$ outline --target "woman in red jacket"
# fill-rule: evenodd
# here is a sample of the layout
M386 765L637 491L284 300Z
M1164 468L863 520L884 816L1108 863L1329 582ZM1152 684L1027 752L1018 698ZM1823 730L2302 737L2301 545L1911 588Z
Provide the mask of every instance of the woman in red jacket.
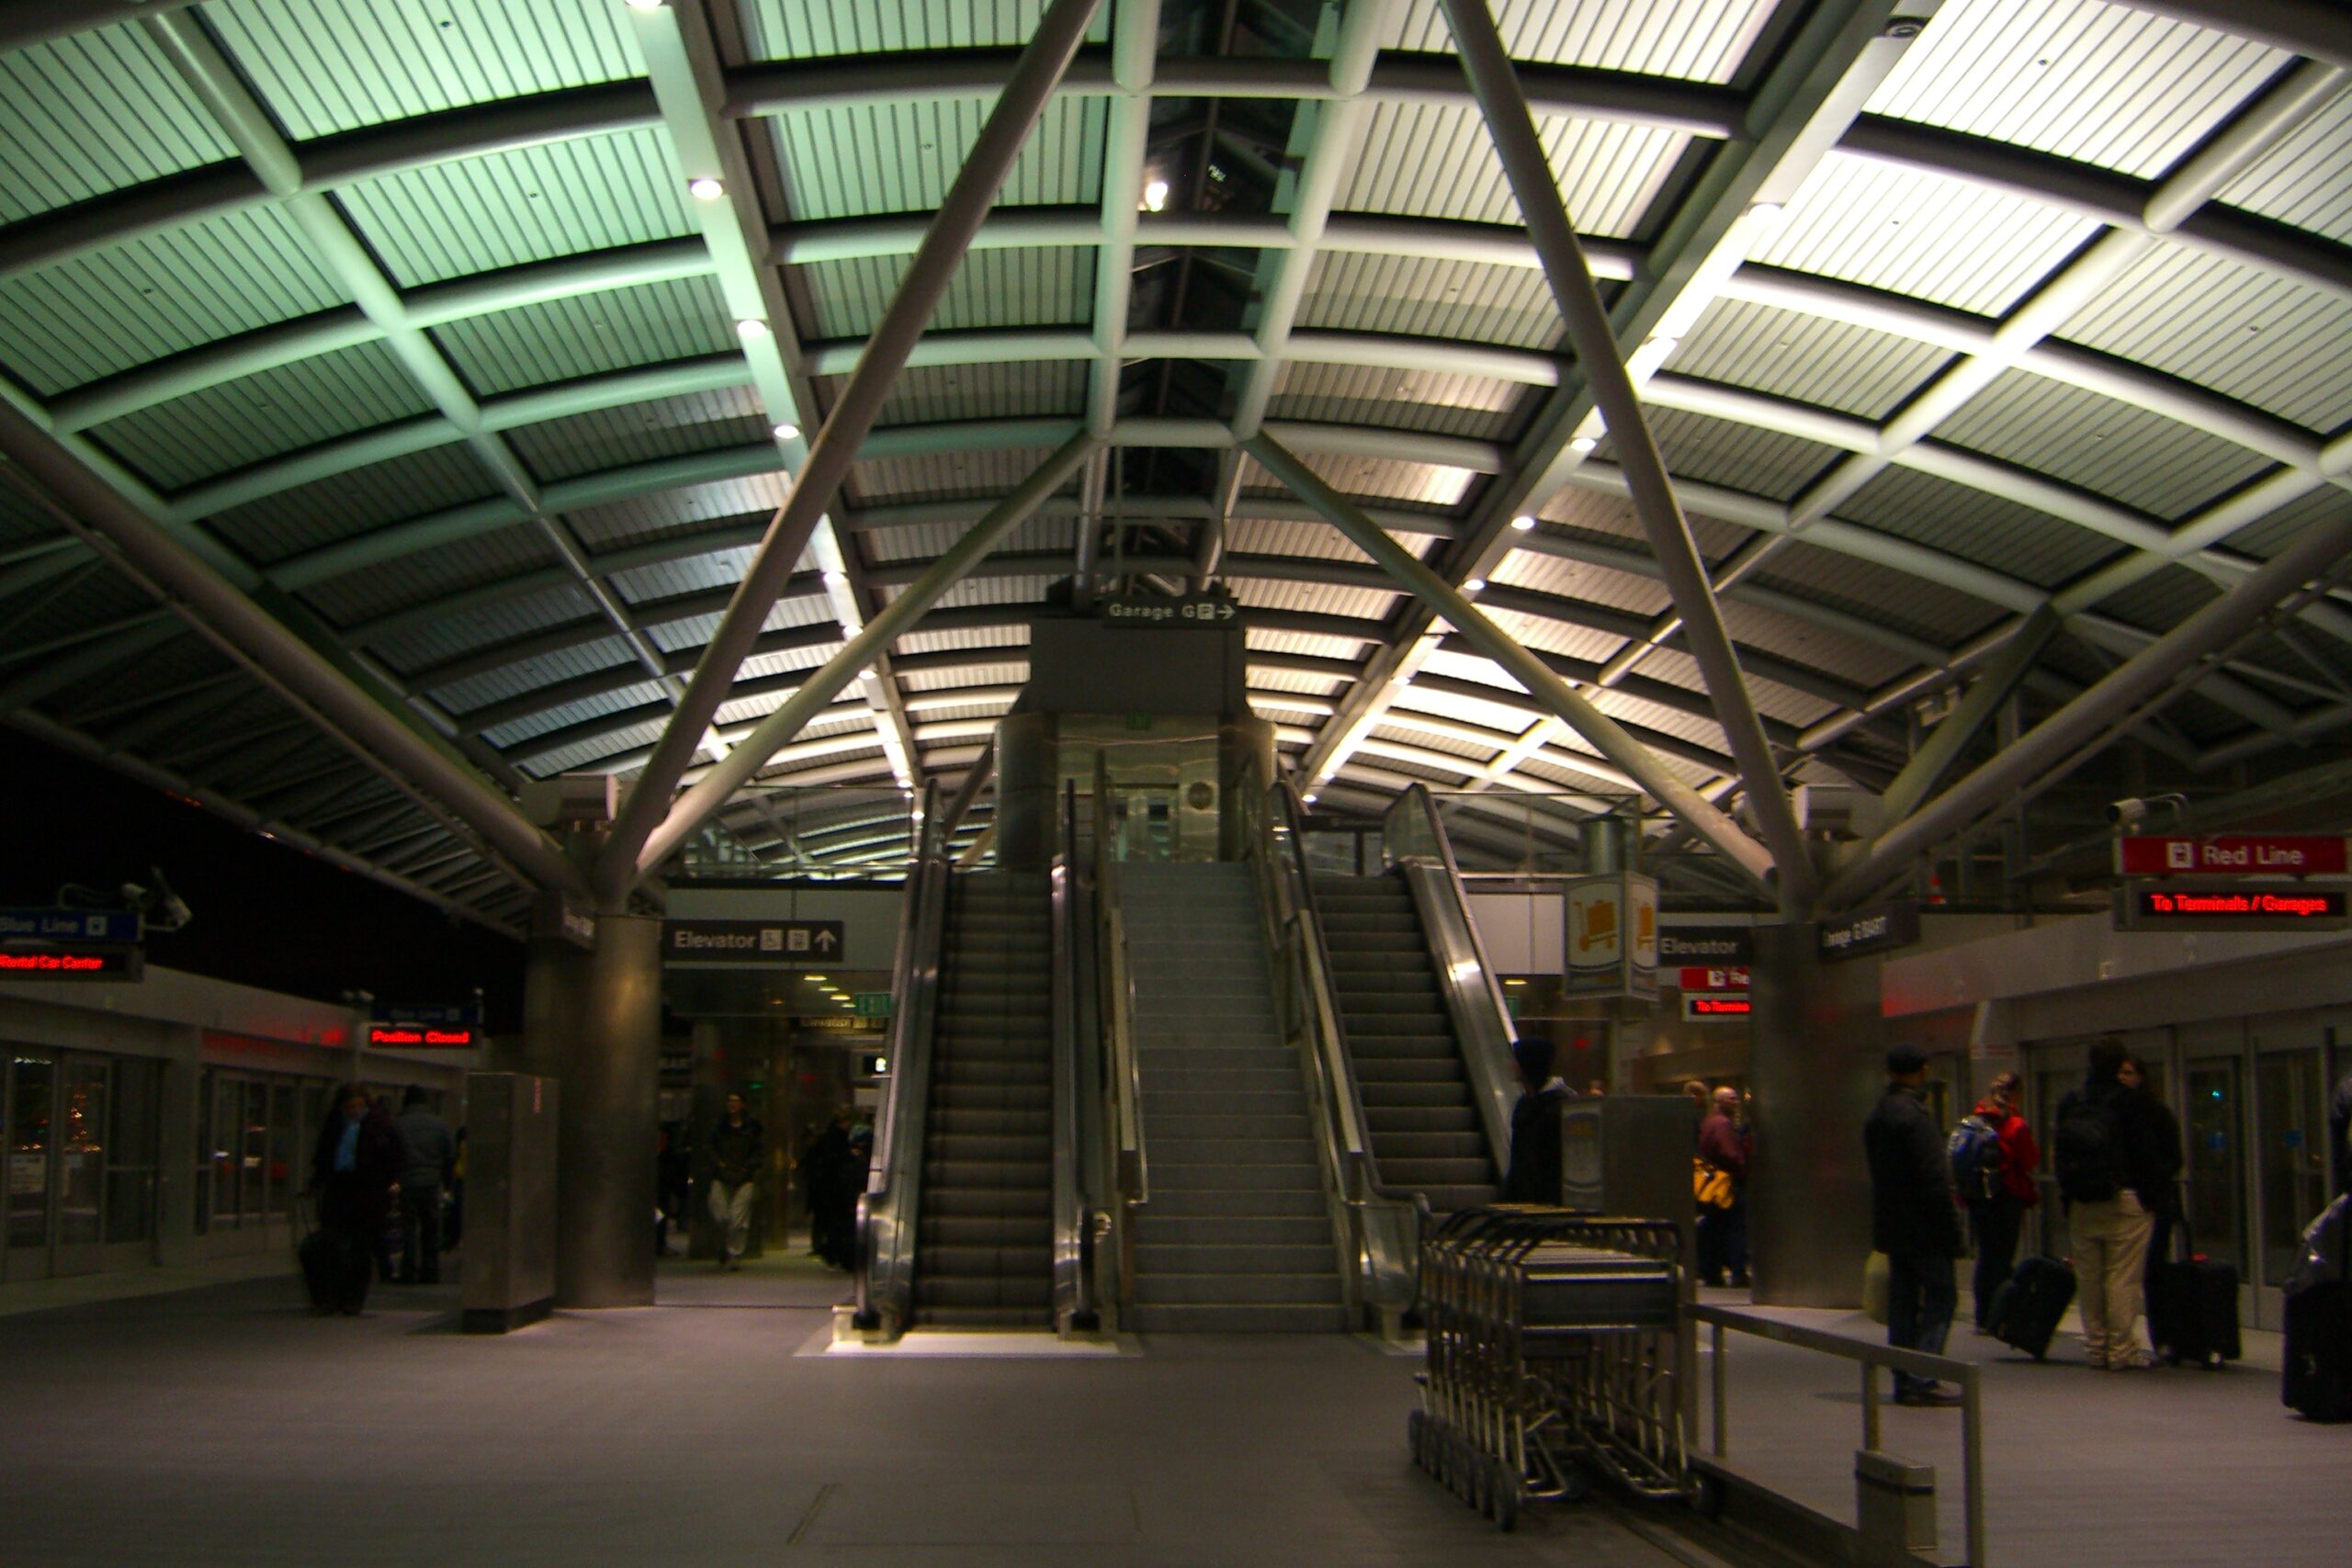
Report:
M1962 1186L1962 1195L1969 1209L1977 1255L1973 1284L1975 1321L1980 1331L1988 1327L1994 1296L2011 1275L2025 1213L2040 1201L2035 1179L2041 1155L2030 1128L2017 1108L2020 1080L2017 1073L2004 1072L1994 1079L1984 1099L1976 1105L1971 1116L1996 1134L1999 1153L1997 1179L1988 1179L1991 1191Z

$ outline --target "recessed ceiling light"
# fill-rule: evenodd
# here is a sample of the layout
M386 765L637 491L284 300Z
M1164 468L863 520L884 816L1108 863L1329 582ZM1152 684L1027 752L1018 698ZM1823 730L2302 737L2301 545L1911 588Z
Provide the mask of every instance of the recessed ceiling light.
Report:
M1587 455L1596 450L1599 443L1596 438L1589 436L1578 436L1572 439L1568 446L1571 452L1580 455Z
M850 581L844 571L834 570L826 570L821 574L821 580L828 588L839 588L846 586Z
M689 193L697 199L705 201L717 201L724 196L724 186L722 182L715 177L702 176L690 181L688 187Z
M827 982L829 977L823 975L810 975L806 977L811 982L821 985Z
M1761 223L1776 223L1785 215L1782 203L1765 201L1753 204L1748 209L1748 216L1752 220Z
M1487 585L1483 578L1471 578L1463 584L1463 592L1466 594L1477 594Z
M1510 526L1515 531L1524 533L1532 531L1537 524L1537 519L1531 515L1522 514L1513 518Z
M787 441L797 439L801 434L799 427L787 422L776 423L773 428L773 434L777 440Z
M668 0L625 0L631 8L648 12L664 7Z
M736 322L738 333L746 340L755 340L766 335L769 331L768 322L753 318L743 318Z
M1142 194L1142 204L1145 209L1154 212L1164 210L1170 192L1169 183L1164 179L1155 178L1147 182Z

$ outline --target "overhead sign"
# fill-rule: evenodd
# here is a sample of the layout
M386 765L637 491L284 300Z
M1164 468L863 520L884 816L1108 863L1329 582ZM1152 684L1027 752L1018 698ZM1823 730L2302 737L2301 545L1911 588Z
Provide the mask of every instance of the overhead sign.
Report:
M1751 1018L1754 1008L1752 998L1744 992L1717 992L1684 991L1681 998L1681 1016L1685 1021L1738 1021Z
M1679 970L1679 987L1685 992L1715 991L1745 991L1749 987L1751 970L1742 966L1714 967L1682 966Z
M1653 997L1657 987L1658 944L1656 881L1626 872L1569 879L1566 893L1564 991L1570 996Z
M877 1052L859 1053L856 1061L857 1076L867 1077L879 1077L888 1076L889 1071L888 1055Z
M450 1025L386 1022L379 1021L369 1024L367 1036L368 1046L409 1049L469 1049L481 1043L480 1031L470 1024Z
M84 943L60 944L0 948L0 978L54 980L99 980L114 982L138 981L143 979L143 950L134 946L101 946Z
M1845 959L1917 943L1920 937L1919 914L1916 904L1901 902L1879 905L1819 927L1819 952L1825 960Z
M854 1016L862 1018L887 1019L893 1014L893 994L888 991L854 993Z
M2116 869L2120 874L2135 876L2272 874L2298 875L2345 874L2351 866L2345 836L2261 835L2220 837L2206 839L2158 836L2123 836L2115 840Z
M532 935L555 938L584 950L594 950L598 924L594 909L569 893L555 889L541 895L532 911Z
M2306 931L2341 929L2346 924L2348 891L2342 887L2308 887L2277 884L2243 884L2236 886L2204 884L2139 884L2116 891L2116 929L2120 931Z
M1662 921L1658 931L1659 963L1667 967L1736 965L1745 966L1754 964L1753 929L1743 926L1701 926Z
M883 1020L861 1018L850 1013L827 1013L801 1017L797 1021L797 1027L805 1031L830 1032L878 1032L882 1027Z
M0 909L0 942L9 942L28 940L67 943L135 944L142 939L142 917L136 911L49 908Z
M837 958L842 950L844 923L835 920L668 919L662 924L662 953L671 963L789 964Z
M1217 626L1233 625L1238 617L1238 604L1232 599L1216 595L1189 595L1174 598L1126 596L1100 600L1100 616L1106 623L1127 626Z
M478 1025L480 1021L479 1003L461 1004L399 1005L379 1005L373 1010L373 1017L377 1022L400 1025L430 1025L446 1028L461 1028Z

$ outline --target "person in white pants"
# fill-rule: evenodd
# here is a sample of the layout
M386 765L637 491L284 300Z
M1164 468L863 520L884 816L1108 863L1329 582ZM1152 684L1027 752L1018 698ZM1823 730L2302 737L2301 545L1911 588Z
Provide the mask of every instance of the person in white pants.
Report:
M710 1178L707 1188L707 1204L713 1220L721 1227L720 1269L739 1269L748 1240L752 1211L764 1153L764 1134L761 1123L748 1115L746 1100L740 1092L728 1093L724 1118L714 1129L710 1140Z

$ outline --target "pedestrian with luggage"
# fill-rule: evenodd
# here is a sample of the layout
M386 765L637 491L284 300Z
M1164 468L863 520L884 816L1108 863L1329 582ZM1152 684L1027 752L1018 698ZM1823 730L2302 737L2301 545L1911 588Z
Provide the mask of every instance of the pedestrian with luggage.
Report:
M2025 1213L2040 1201L2034 1179L2041 1156L2030 1126L2017 1107L2021 1078L2013 1071L1996 1076L1985 1096L1954 1131L1947 1144L1954 1185L1968 1213L1977 1257L1972 1284L1975 1327L1990 1332L1994 1299L2011 1275Z
M312 1191L316 1199L319 1229L302 1244L301 1259L315 1313L358 1315L364 1307L376 1243L389 1224L404 1156L400 1135L390 1118L356 1084L345 1084L334 1090L335 1112L323 1120L312 1155Z
M1713 1090L1711 1111L1700 1129L1697 1157L1704 1173L1721 1173L1724 1181L1713 1184L1719 1196L1700 1205L1697 1226L1697 1249L1701 1282L1714 1287L1728 1283L1736 1289L1749 1286L1746 1237L1746 1189L1751 1148L1750 1134L1739 1121L1740 1099L1737 1090L1726 1085Z
M1945 1145L1924 1095L1928 1056L1918 1045L1905 1043L1892 1047L1884 1059L1890 1083L1862 1131L1872 1189L1872 1244L1888 1258L1888 1344L1940 1355L1957 1306L1954 1261L1963 1251L1960 1220ZM1898 1371L1894 1375L1895 1402L1906 1405L1946 1406L1960 1404L1961 1394L1934 1380Z
M2072 1236L2083 1333L2088 1363L2095 1371L2134 1371L2155 1364L2139 1346L2134 1336L2156 1214L2167 1205L2183 1164L2177 1125L2144 1089L2122 1081L2131 1054L2120 1040L2109 1036L2090 1045L2086 1082L2062 1098L2053 1124L2053 1161Z
M763 1124L748 1115L748 1102L741 1093L730 1090L725 1099L725 1112L710 1138L710 1178L707 1201L713 1219L721 1227L719 1269L738 1271L748 1243L751 1213L765 1154Z
M1504 1201L1559 1205L1563 1196L1563 1137L1560 1108L1571 1093L1555 1071L1555 1045L1548 1037L1527 1034L1514 1043L1512 1049L1522 1089L1511 1112L1511 1143L1503 1194Z
M413 1085L405 1092L402 1110L395 1123L407 1156L399 1179L399 1202L402 1239L401 1279L411 1283L438 1283L442 1238L442 1194L455 1169L456 1140L447 1122L431 1108L425 1089Z

